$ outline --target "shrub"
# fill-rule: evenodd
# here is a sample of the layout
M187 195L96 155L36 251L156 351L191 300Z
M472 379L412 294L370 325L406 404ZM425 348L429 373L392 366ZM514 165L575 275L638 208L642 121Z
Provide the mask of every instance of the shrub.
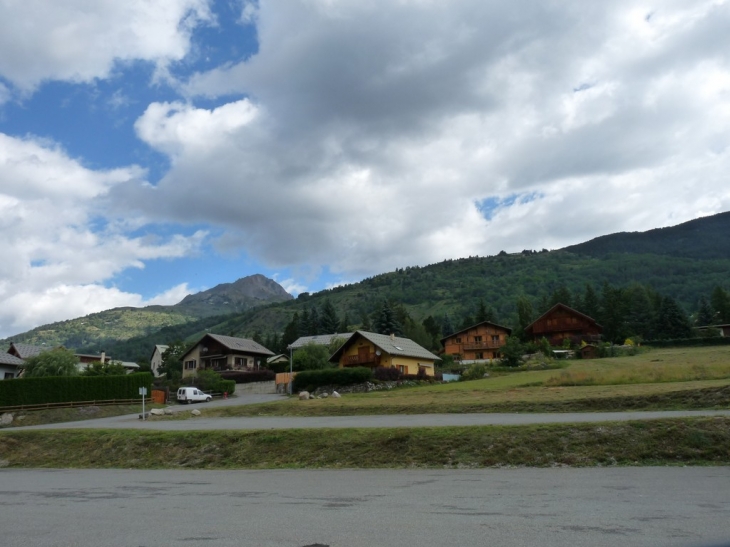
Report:
M132 399L140 397L138 391L140 387L146 387L149 395L153 376L149 373L134 373L134 374L115 376L69 376L24 378L0 381L0 401L7 406L32 405L38 404L118 399Z
M397 381L401 379L403 375L397 368L392 367L388 367L378 366L373 371L373 378L377 380L384 381Z
M327 346L318 345L311 342L294 351L293 360L293 371L317 370L331 368L336 366L329 362L330 353Z
M266 364L266 369L271 371L275 373L288 373L290 369L290 364L287 362L281 362L275 363Z
M358 367L354 368L329 369L306 371L299 372L294 378L293 383L293 391L312 390L318 387L330 385L343 386L362 383L371 380L373 376L372 370L364 367Z
M234 381L237 384L241 384L257 382L261 382L274 381L276 377L276 373L273 370L265 370L251 371L226 371L219 373L223 379Z
M474 363L468 367L466 371L465 370L461 376L461 380L475 380L484 378L484 377L487 372L487 368L485 364L481 363Z
M199 370L197 374L193 379L193 384L199 387L202 391L222 393L224 392L231 393L235 392L236 382L232 380L222 378L220 374L212 370Z

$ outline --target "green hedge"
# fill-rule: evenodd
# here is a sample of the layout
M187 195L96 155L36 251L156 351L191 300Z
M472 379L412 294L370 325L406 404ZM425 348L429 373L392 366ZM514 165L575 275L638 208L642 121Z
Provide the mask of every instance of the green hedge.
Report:
M657 347L682 347L713 346L730 345L730 337L696 337L698 338L675 339L644 341L642 345Z
M298 372L294 378L293 383L293 391L313 390L318 387L331 385L338 386L343 386L361 383L371 380L373 376L371 369L363 367L345 368L341 369L337 368L305 371Z
M0 381L0 407L52 403L101 400L141 398L138 391L140 387L146 387L151 394L152 373L134 373L134 374L115 376L84 376L23 378Z

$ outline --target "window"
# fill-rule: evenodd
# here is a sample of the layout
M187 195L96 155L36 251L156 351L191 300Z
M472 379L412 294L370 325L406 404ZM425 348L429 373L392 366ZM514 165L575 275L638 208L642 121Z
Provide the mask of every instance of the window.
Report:
M4 379L13 379L14 377L14 373L10 372L5 372L4 375Z
M191 361L186 361L184 364L184 368L187 370L189 370L197 368L197 364L196 360L189 360Z
M398 369L402 374L406 374L407 372L407 367L403 365L398 365Z
M461 337L457 337L456 339L456 343L460 343L462 342Z
M476 352L475 355L475 359L483 359L483 352Z
M499 335L492 335L492 342L499 342L500 338Z
M236 357L235 360L235 365L238 366L248 366L248 359L244 357Z
M482 336L475 336L474 339L475 342L482 342Z

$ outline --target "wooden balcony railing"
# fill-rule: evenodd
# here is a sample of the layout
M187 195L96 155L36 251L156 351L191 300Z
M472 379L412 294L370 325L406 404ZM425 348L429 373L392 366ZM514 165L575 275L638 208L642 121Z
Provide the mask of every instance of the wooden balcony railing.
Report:
M487 349L497 349L501 347L503 343L496 341L484 341L480 342L468 342L462 344L463 350L468 351Z
M355 355L345 356L344 361L344 365L347 366L372 365L378 365L380 361L380 357L374 353L370 353L366 355Z

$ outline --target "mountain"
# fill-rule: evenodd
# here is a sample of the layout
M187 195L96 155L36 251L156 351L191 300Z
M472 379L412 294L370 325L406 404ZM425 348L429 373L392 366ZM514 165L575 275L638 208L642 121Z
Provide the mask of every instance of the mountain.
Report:
M582 295L590 283L598 293L605 282L617 288L639 283L678 301L687 312L695 312L701 297L709 298L715 286L730 290L730 251L723 235L730 232L730 213L722 213L672 227L645 232L613 234L555 251L524 251L520 253L449 260L423 267L407 267L365 279L360 282L311 294L303 293L297 299L274 293L281 300L240 311L232 308L245 305L245 291L235 283L222 285L184 300L171 308L173 315L166 316L171 324L139 327L136 335L118 335L112 327L124 317L110 319L109 312L96 313L111 322L98 326L103 335L85 340L103 342L110 355L127 360L148 357L153 345L181 339L192 340L208 331L227 335L251 337L257 332L264 336L282 333L294 314L320 310L327 300L341 318L347 316L349 328L359 328L366 316L371 317L384 300L389 300L419 322L431 315L440 323L447 315L455 327L467 318L475 316L481 303L494 310L496 321L508 325L516 324L516 299L525 295L538 311L555 291L564 289L575 295ZM249 286L275 282L258 280L249 281ZM69 343L68 347L82 346Z
M644 232L624 232L598 237L587 242L567 247L563 249L568 252L595 257L602 257L612 253L653 254L702 259L720 259L730 257L730 240L727 236L727 231L730 224L730 211L697 219L670 227L654 229Z
M256 306L287 301L293 298L276 282L259 274L242 278L233 283L225 283L199 293L186 296L180 303L170 306L148 306L144 308L122 307L91 314L80 318L48 324L0 341L0 347L7 347L11 341L39 345L55 346L62 345L68 348L106 349L121 341L154 333L165 328L178 329L188 325L193 327L218 323L223 319L205 319L211 317L243 312Z
M174 311L197 317L203 317L225 313L239 312L268 303L292 300L293 298L283 287L274 281L260 274L256 274L239 279L233 283L220 284L213 288L199 293L186 296L182 301L170 308Z

